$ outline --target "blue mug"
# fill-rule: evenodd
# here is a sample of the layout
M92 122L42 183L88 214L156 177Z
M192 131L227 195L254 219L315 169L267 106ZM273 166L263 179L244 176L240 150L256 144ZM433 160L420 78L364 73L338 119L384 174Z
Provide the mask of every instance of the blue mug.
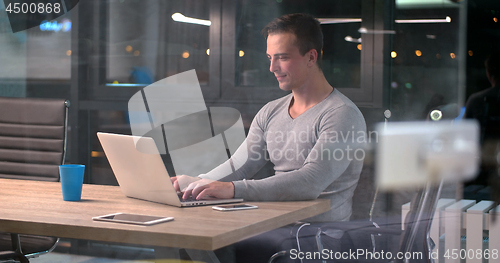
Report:
M65 201L81 201L81 195L84 176L85 165L75 164L67 164L65 165L60 165L59 168L63 199Z

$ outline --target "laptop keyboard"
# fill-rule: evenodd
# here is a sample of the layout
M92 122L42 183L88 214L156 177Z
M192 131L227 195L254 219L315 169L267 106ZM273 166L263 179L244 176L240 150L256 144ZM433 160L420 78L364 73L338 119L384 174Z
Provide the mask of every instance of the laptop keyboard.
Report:
M184 195L182 193L178 193L178 196L181 202L185 202L198 201L192 196L191 196L185 199L181 197Z

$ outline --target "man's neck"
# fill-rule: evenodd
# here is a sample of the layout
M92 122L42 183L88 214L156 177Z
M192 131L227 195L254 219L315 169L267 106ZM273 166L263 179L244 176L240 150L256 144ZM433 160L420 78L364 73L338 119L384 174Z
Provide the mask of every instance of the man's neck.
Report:
M310 78L308 82L300 89L292 90L293 96L292 102L289 107L289 112L291 117L295 118L323 100L333 91L333 87L328 83L322 72L318 70L314 77Z

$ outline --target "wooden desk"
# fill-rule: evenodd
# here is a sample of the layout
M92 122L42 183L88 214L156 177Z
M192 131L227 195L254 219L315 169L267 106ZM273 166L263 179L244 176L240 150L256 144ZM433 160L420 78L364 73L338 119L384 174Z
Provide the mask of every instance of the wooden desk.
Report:
M214 250L229 245L257 234L277 228L324 212L329 209L329 200L321 200L297 202L248 202L259 206L259 209L228 212L215 211L210 206L187 208L179 208L125 197L117 186L83 185L82 202L63 202L60 183L0 179L0 231L7 232L61 237L152 246L161 246L203 250ZM122 212L161 216L175 216L174 221L148 226L143 226L93 221L92 217L117 212Z

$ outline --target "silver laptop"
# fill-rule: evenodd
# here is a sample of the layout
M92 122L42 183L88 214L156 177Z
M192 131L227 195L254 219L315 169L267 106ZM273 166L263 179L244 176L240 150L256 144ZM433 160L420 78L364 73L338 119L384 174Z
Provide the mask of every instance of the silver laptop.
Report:
M185 201L181 200L171 182L169 175L153 139L151 138L98 132L97 135L106 155L114 174L123 193L128 197L136 198L140 199L180 207L189 207L203 205L207 205L242 202L244 199L219 199L199 200ZM136 143L140 138L140 151L136 149Z

